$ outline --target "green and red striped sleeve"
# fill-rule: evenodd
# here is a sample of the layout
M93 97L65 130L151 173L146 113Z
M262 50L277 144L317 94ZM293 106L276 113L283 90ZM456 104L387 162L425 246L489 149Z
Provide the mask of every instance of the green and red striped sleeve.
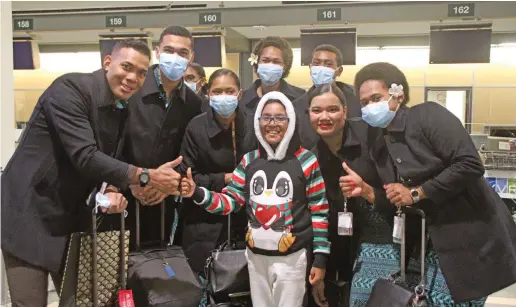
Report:
M326 262L327 256L330 252L330 248L331 244L328 239L328 223L329 205L326 197L325 184L320 170L318 161L315 155L311 152L301 147L296 153L296 155L301 164L304 175L307 181L306 194L308 201L308 205L311 215L314 238L313 237L314 267L324 268Z
M209 212L214 214L227 215L234 211L239 209L245 205L244 191L246 178L245 177L245 170L248 164L259 156L259 151L255 150L246 154L232 174L232 177L228 185L219 193L208 190L206 188L200 187L203 192L204 197L199 203L194 200L197 204L201 205Z

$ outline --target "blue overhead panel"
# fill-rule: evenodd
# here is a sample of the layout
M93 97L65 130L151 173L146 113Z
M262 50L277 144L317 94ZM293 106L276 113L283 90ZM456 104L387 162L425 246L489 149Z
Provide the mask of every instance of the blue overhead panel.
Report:
M112 37L106 36L99 38L99 45L101 65L103 65L103 63L105 56L110 55L113 48L119 40L130 39L138 39L147 44L152 51L152 45L148 36L145 34L135 33L137 34L121 34L117 36L113 35Z
M37 43L33 41L28 40L18 41L14 40L13 43L13 64L14 70L33 70L39 68L39 53Z
M194 50L195 54L194 61L204 67L222 67L223 47L223 43L222 38L219 34L214 36L194 36Z
M490 25L485 26L471 25L465 25L444 27L440 26L431 27L430 36L430 64L451 64L474 63L490 63L491 40L492 30Z
M311 63L313 51L318 46L324 44L329 44L334 46L341 51L343 58L342 65L356 65L356 51L357 43L356 28L342 28L340 29L301 29L301 64L305 66Z

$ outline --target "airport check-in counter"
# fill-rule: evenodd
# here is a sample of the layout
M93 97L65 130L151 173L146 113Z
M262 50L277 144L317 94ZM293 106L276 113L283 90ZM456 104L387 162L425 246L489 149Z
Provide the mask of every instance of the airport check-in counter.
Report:
M482 134L471 134L472 139L484 163L485 171L485 177L494 190L503 198L516 220L516 125L486 125Z

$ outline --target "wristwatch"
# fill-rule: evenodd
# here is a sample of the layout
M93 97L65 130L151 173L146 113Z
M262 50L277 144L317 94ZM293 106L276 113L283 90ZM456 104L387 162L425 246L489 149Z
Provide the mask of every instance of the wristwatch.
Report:
M139 183L140 187L144 187L148 185L150 181L150 176L149 171L147 168L143 168L142 171L139 176Z
M414 188L410 190L411 198L412 196L413 203L417 203L420 199L420 195L418 189L416 188Z

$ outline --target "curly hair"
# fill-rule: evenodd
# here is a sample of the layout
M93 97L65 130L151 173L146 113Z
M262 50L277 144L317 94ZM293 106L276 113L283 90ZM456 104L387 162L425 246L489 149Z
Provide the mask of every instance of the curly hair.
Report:
M360 86L364 83L369 80L374 80L381 81L386 88L390 88L391 84L395 83L395 84L403 86L404 98L402 105L404 105L408 103L410 99L409 92L409 85L406 77L400 69L394 65L386 62L375 62L377 63L372 63L365 66L355 75L354 86L357 91L360 91Z
M281 37L275 36L270 36L260 40L255 46L252 53L258 56L258 62L259 62L263 49L270 47L275 47L281 50L284 64L284 70L282 78L288 77L293 61L293 52L291 47L287 40ZM259 64L254 64L254 69L257 70Z

